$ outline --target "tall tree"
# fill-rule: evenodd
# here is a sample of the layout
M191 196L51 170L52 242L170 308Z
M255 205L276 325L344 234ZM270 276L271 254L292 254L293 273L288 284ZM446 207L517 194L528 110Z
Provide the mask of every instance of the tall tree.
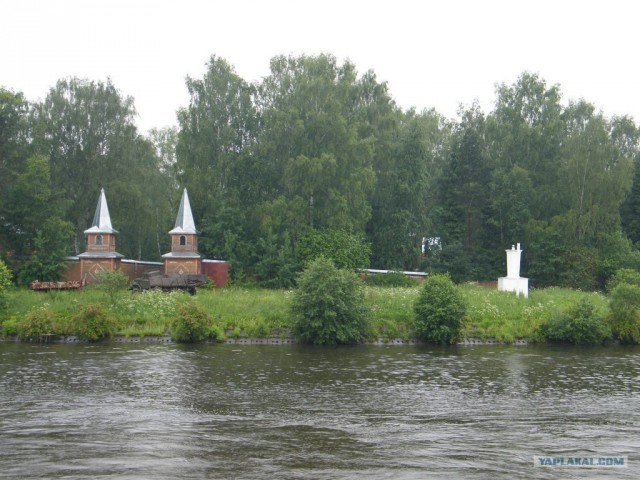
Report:
M420 264L422 238L433 234L429 219L429 213L436 205L436 180L440 175L449 132L449 127L441 116L432 110L417 114L413 111L407 112L398 124L392 150L386 152L384 158L377 159L376 166L377 179L375 192L372 198L373 216L366 229L373 247L372 265L382 268L391 268L414 269ZM381 128L380 136L391 133Z
M553 179L558 192L556 196L556 213L550 220L530 221L526 228L529 245L529 257L534 275L538 277L540 285L556 284L585 289L590 289L604 285L607 277L624 264L629 256L611 250L626 246L621 237L620 208L631 187L633 172L633 157L637 155L637 139L634 128L621 119L608 120L590 104L582 100L578 102L570 102L562 114L565 135L560 145L557 177Z
M640 130L635 124L631 118L627 117L614 118L612 122L613 128L612 137L618 151L633 159L633 177L632 186L620 209L621 218L623 230L632 242L636 243L640 242Z
M63 203L61 197L52 190L48 158L41 156L33 156L28 159L25 171L18 175L8 198L8 205L5 223L13 250L17 255L13 260L18 283L27 284L34 280L56 280L60 278L65 256L71 253L71 240L73 236L73 224L62 219Z
M18 174L7 198L7 207L5 220L8 231L13 238L11 243L16 247L16 251L21 254L28 254L32 249L37 230L42 226L47 218L61 216L63 212L61 198L55 195L51 187L49 162L45 156L34 156L27 159L25 171Z
M333 56L321 55L316 57L275 57L271 63L271 75L265 78L257 92L261 114L261 131L254 158L256 169L261 174L259 190L266 207L279 205L283 202L299 214L295 218L283 219L292 239L296 241L302 231L308 228L328 228L350 232L363 232L370 215L368 196L374 184L374 173L372 167L373 150L371 139L360 137L357 113L360 92L354 66L349 61L339 66Z
M565 217L569 220L567 236L580 244L589 244L597 247L604 236L612 234L620 229L619 208L631 186L633 163L633 152L627 147L625 142L615 138L620 133L600 114L595 114L593 106L583 101L575 103L571 102L563 114L567 128L567 137L561 148L561 167L560 171L561 187L564 196L562 204L566 210Z
M7 200L11 197L17 175L24 171L28 145L27 138L28 127L27 122L28 105L22 94L0 88L0 193L0 223L5 224L9 215ZM0 233L0 248L12 250L16 247L6 235L10 233L10 228L1 228Z
M490 210L489 185L492 174L492 168L489 162L485 139L485 117L478 105L474 104L469 108L460 112L461 118L453 133L448 161L439 182L439 208L434 211L435 236L441 237L443 247L442 258L443 264L437 267L449 271L454 279L459 280L463 278L476 280L483 279L491 272L491 264L486 258L486 244L490 233L487 227Z
M180 185L189 188L194 200L192 207L196 218L203 218L208 210L215 210L225 196L230 194L234 186L234 176L240 156L253 138L256 121L256 114L253 103L253 87L238 76L230 65L223 59L212 56L207 64L207 70L202 80L188 77L186 83L190 99L189 106L180 110L178 114L179 130L176 148L176 165L178 178Z
M232 275L238 278L244 276L243 270L250 261L257 240L251 232L255 230L252 213L248 206L256 188L252 172L243 161L249 146L253 143L258 120L254 102L254 87L241 78L224 59L212 55L207 65L207 69L202 79L187 78L186 86L190 97L189 105L178 112L179 127L175 149L175 170L178 184L189 189L194 217L202 232L200 245L203 252L211 257L227 259L232 266Z
M145 258L156 253L141 246L139 239L152 236L148 219L156 217L148 208L151 202L145 203L146 198L153 199L159 171L154 151L149 141L138 135L134 122L135 110L132 98L123 96L111 82L97 82L73 78L59 80L44 101L34 106L33 117L33 143L36 150L48 156L50 164L52 189L64 197L68 202L64 217L73 223L75 228L75 252L81 252L84 247L84 236L82 232L90 225L98 192L103 186L108 194L113 219L121 232L118 249L126 255L135 258ZM142 230L127 228L132 225L145 226Z
M503 84L496 89L496 110L487 118L487 141L490 155L496 165L496 176L494 180L494 203L498 230L507 244L517 241L522 233L522 227L530 218L549 219L560 212L557 185L560 149L564 135L564 123L561 117L562 111L560 87L556 85L549 86L537 75L524 72L511 87ZM511 181L517 182L509 187Z

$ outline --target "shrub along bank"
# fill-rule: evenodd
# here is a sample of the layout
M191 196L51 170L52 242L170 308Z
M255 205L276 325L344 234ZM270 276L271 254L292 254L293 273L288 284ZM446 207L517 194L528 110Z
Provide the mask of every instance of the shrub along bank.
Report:
M6 307L2 313L2 336L19 335L22 339L35 338L43 334L75 335L94 340L114 335L135 336L159 336L168 332L181 341L222 340L226 338L281 336L291 335L292 329L299 334L304 315L291 309L297 292L290 290L273 290L230 287L222 289L201 290L193 297L180 293L164 293L156 291L133 293L122 291L114 297L97 288L87 288L81 291L43 293L19 289L7 290ZM524 337L530 341L584 344L599 344L608 340L636 343L640 342L640 286L623 283L616 285L608 295L555 288L532 290L528 299L472 284L453 286L457 302L464 306L464 313L456 324L456 333L446 338L428 338L428 333L434 328L422 326L416 315L416 306L424 294L428 282L421 286L400 287L358 286L367 309L366 325L356 319L355 337L345 337L345 343L354 342L360 338L409 339L419 337L445 344L459 338L493 339L508 343ZM315 337L310 336L303 339L312 343ZM344 343L338 340L315 343ZM367 333L360 334L364 324ZM317 294L329 292L320 289ZM445 293L444 298L454 298Z

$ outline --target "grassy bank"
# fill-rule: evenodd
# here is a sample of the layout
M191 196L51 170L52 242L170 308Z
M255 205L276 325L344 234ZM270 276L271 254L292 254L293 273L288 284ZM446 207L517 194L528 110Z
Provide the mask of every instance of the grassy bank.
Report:
M71 319L82 305L99 304L116 319L116 334L128 336L151 336L164 334L180 303L194 301L210 315L215 326L228 336L239 337L259 337L273 334L284 335L289 325L288 309L292 291L234 288L200 290L194 298L181 293L145 292L141 294L122 292L112 305L106 293L94 288L87 288L81 291L35 292L19 289L10 292L7 301L8 309L3 318L3 334L14 334L17 322L34 309L47 309L55 315L54 334L72 334ZM476 285L468 284L460 287L468 305L468 317L464 332L465 337L494 338L500 341L511 342L518 338L531 338L536 328L557 313L586 298L604 315L608 309L606 298L601 294L554 288L531 291L528 299ZM406 340L412 337L413 323L413 305L418 295L419 287L377 287L367 286L366 297L371 310L372 337L382 336L387 339L402 338Z

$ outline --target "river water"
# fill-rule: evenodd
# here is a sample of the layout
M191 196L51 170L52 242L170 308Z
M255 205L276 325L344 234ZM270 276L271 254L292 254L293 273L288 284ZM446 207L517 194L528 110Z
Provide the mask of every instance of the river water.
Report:
M315 348L307 346L161 345L35 345L23 343L0 343L0 478L125 478L129 479L222 478L362 478L417 479L428 478L640 478L640 348L469 347L447 348L419 346ZM535 466L534 456L573 457L627 456L627 468Z

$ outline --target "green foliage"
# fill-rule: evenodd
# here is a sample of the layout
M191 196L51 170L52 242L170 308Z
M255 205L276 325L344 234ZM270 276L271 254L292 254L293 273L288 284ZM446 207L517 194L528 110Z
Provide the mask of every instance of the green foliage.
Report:
M126 290L129 284L129 279L127 275L120 271L115 270L109 271L103 270L96 275L96 286L107 294L108 297L112 306L115 306L117 298Z
M568 250L565 255L562 264L562 270L559 276L559 284L565 287L586 291L594 291L598 285L599 251L594 248L576 245Z
M416 335L427 341L443 344L453 344L459 339L462 331L467 307L463 296L447 274L435 274L428 277L414 306Z
M226 340L226 336L224 331L223 328L218 325L211 325L207 334L207 338L217 342L223 342Z
M59 217L74 224L77 246L84 243L83 231L91 224L97 194L103 186L109 193L110 214L121 233L118 239L118 250L132 258L156 259L161 255L156 234L170 222L170 189L172 185L152 143L137 132L134 122L135 110L133 98L124 96L109 80L104 82L73 78L58 80L42 102L35 103L32 107L30 136L33 150L48 157L50 171L50 186L54 199L59 199L61 210ZM31 219L40 214L33 210L26 219Z
M640 162L637 158L634 164L634 170L632 186L627 197L625 199L620 208L621 221L623 229L626 234L633 243L640 243ZM632 130L635 130L637 139L638 131L632 121Z
M414 335L414 313L412 308L419 293L419 287L415 284L411 287L383 287L369 286L365 289L367 305L369 305L370 311L370 321L372 325L374 333L389 339L401 337L407 340Z
M22 258L16 262L15 268L17 284L26 285L35 280L46 281L59 280L61 270L64 265L64 257L69 254L73 235L73 225L62 219L65 202L59 193L52 188L49 161L47 157L42 155L35 155L28 158L22 172L18 173L14 183L8 192L5 219L8 234L7 243L14 251L21 254Z
M2 259L0 259L0 312L2 312L6 306L6 291L12 284L11 280L12 276L10 269L6 265Z
M293 248L286 232L285 232L281 241L272 232L259 239L256 248L256 252L258 259L254 267L255 275L262 286L269 288L291 288L295 283L295 275L297 270L297 266L294 259Z
M407 276L403 272L397 271L391 271L385 274L376 274L368 275L364 278L367 285L385 287L411 287L416 285L416 280Z
M123 296L111 310L103 293L98 290L35 292L21 288L9 290L6 316L9 332L12 332L12 319L21 320L32 310L44 307L55 315L53 334L72 335L77 333L71 319L85 303L100 303L106 311L111 311L118 319L117 335L134 336L150 336L163 335L178 310L178 306L186 301L193 301L213 318L206 338L224 339L224 333L236 338L263 335L289 335L292 324L291 308L294 291L231 287L199 292L194 298L180 292L163 293L157 290ZM521 338L546 342L540 326L547 323L560 311L567 311L584 300L595 306L597 316L612 320L609 314L609 301L603 294L556 288L532 289L528 299L475 284L462 284L457 287L467 306L466 321L461 335L468 338L494 339L508 343ZM367 337L401 338L405 339L416 338L414 305L424 287L417 285L412 287L384 287L366 286L364 290L371 332Z
M229 265L230 279L236 282L240 282L246 278L254 251L254 244L248 236L252 231L249 227L253 224L246 218L251 211L244 211L238 205L231 206L227 204L223 204L214 210L209 209L200 223L202 227L202 234L199 240L199 250L210 258L224 259Z
M0 259L0 294L7 290L12 284L12 275L10 270L2 259Z
M289 299L291 291L264 289L254 289L233 287L216 289L210 292L200 292L197 297L198 305L213 315L216 322L226 329L237 329L238 337L243 330L247 334L256 329L257 324L266 324L270 330L277 329L281 331L289 327L288 318Z
M603 237L600 249L601 250L598 280L600 288L605 288L613 275L620 269L640 270L640 253L622 231L618 231Z
M202 285L198 287L198 289L208 291L213 290L215 287L215 282L209 277L208 276L206 282Z
M36 339L42 335L55 333L55 331L57 320L55 313L45 306L32 309L22 319L17 322L16 329L20 338L25 339Z
M27 159L24 171L18 174L15 183L10 191L8 210L8 221L17 236L22 236L25 244L30 245L36 232L48 217L60 213L59 204L51 187L50 170L48 158L43 155L35 155Z
M170 319L176 314L178 306L188 293L178 291L164 292L160 290L152 289L137 293L133 293L119 297L114 310L119 319L120 326L118 330L119 334L130 335L137 331L149 335L155 334L159 335L163 334Z
M66 266L65 258L70 252L70 243L73 236L73 224L56 217L51 217L44 221L41 227L37 229L33 243L34 250L28 260L18 272L19 284L26 285L35 280L44 281L53 281L60 280Z
M615 338L623 342L636 344L640 343L640 286L633 284L619 283L610 293L611 325Z
M311 230L304 234L300 240L298 247L298 255L302 264L307 264L320 257L331 259L337 268L354 270L358 268L365 268L369 266L369 259L371 252L370 245L354 235L349 234L341 231L319 230Z
M530 290L528 299L517 296L510 292L501 292L494 288L489 289L480 285L467 284L459 286L466 300L468 322L465 328L464 337L491 338L508 343L520 338L543 342L547 341L542 334L542 325L546 324L560 311L568 311L575 305L585 301L595 306L597 316L606 318L608 310L608 299L600 293L592 292L586 292L556 287Z
M577 345L600 345L611 338L612 334L609 326L606 322L603 316L599 314L595 306L589 300L583 299L566 310L558 311L546 323L541 325L538 338L540 340L546 340L551 342L566 343Z
M442 237L443 249L439 257L441 264L437 271L447 271L456 280L484 280L490 275L495 277L491 268L492 262L487 252L496 252L492 249L495 236L491 228L492 223L489 218L491 197L488 193L492 172L484 140L486 127L485 117L478 105L474 104L467 110L461 112L461 118L453 133L445 172L438 183L438 208L433 210L433 228L437 236Z
M535 287L562 286L590 290L603 287L610 276L620 268L640 269L640 254L634 244L640 237L640 131L631 117L605 118L598 108L582 100L563 102L559 85L549 85L537 75L525 72L512 83L497 86L495 108L485 114L477 104L462 109L454 122L433 111L402 111L394 102L386 84L371 71L359 76L355 64L326 55L277 56L270 61L270 74L253 84L243 80L226 60L211 56L202 78L187 78L188 105L178 112L178 129L153 130L149 141L136 130L134 102L111 83L71 78L59 80L42 101L28 103L22 94L0 88L0 241L17 283L58 279L63 258L73 246L79 252L95 206L95 195L103 185L108 190L113 221L120 231L118 250L131 258L155 260L168 250L168 236L157 234L170 228L178 186L190 188L194 215L203 232L199 246L206 257L227 259L234 282L256 281L268 287L291 288L302 265L324 254L340 268L374 267L413 270L424 262L432 272L449 272L454 282L494 279L504 273L504 247L516 242L525 244L523 271ZM441 237L443 250L423 258L420 254L421 239Z
M354 65L347 61L340 65L332 55L303 56L280 56L272 59L270 76L265 77L257 89L257 102L260 107L260 128L256 135L255 153L247 158L246 172L251 175L256 188L247 189L252 196L257 192L270 194L256 200L264 206L276 201L286 206L279 211L285 216L273 219L295 239L306 228L362 232L372 213L367 198L374 188L375 176L372 166L373 154L373 136L366 132L365 107L370 100L369 92L357 77Z
M180 127L175 148L178 179L181 185L188 188L193 200L192 207L195 218L204 219L208 211L218 212L228 205L224 203L239 186L234 183L243 172L238 172L241 155L247 143L253 138L257 119L256 107L251 100L255 89L239 76L228 62L219 57L211 56L207 64L207 69L202 79L187 77L186 85L190 99L188 107L179 110L177 116ZM233 220L225 216L225 227L227 231L234 228ZM231 245L221 244L222 248L231 248Z
M71 317L71 327L74 333L78 336L89 341L95 341L112 336L115 332L117 327L117 322L115 319L103 305L96 303L92 303L80 306L79 311Z
M256 322L254 326L245 332L247 336L252 337L256 337L261 338L268 337L271 333L270 329L262 319L261 321Z
M337 269L330 260L322 257L317 259L300 275L297 288L294 292L291 305L292 327L294 334L305 342L321 345L357 343L366 339L370 332L367 307L361 281L353 272Z
M1 323L0 334L3 336L9 336L18 335L18 326L17 328L18 321L17 317L13 316L5 319Z
M610 278L606 285L607 291L611 292L618 286L622 284L634 285L640 287L640 271L632 269L624 268L616 271L614 275Z
M212 320L209 314L195 302L189 301L179 304L176 316L170 321L169 328L169 333L174 341L182 343L191 343L200 342L206 339L211 334L218 334L218 331L211 328Z
M374 101L369 108L374 111L371 117L371 133L375 137L374 166L376 173L376 187L371 199L372 217L366 229L372 248L371 264L378 268L398 267L408 271L419 267L422 237L428 235L429 215L435 206L437 179L445 162L450 132L449 123L434 110L419 112L410 111L401 115L387 102L387 89L373 88Z

